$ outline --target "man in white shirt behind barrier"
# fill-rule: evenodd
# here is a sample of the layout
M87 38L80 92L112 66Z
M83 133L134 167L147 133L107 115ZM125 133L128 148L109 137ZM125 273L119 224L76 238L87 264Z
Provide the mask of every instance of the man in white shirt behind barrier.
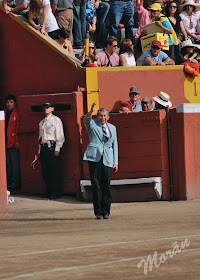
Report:
M52 114L54 107L52 103L46 102L43 106L45 117L39 124L39 139L40 147L39 151L42 170L42 175L46 185L46 193L41 197L45 198L54 199L61 197L61 183L60 150L62 147L65 140L62 122L60 118Z

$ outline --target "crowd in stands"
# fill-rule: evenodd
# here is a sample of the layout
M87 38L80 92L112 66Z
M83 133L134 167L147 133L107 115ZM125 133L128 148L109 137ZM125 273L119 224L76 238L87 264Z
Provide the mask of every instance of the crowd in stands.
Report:
M32 26L43 34L52 38L72 55L74 55L73 49L82 48L83 52L79 59L83 62L85 58L85 53L84 48L86 31L90 32L90 37L89 62L95 66L109 67L116 66L136 66L136 60L142 55L142 66L169 65L180 64L186 62L192 62L199 63L200 35L200 4L190 0L155 0L120 0L104 1L98 0L14 0L3 0L4 11L8 14L11 12L22 15L27 18ZM149 49L142 53L141 38L147 35L146 30L142 27L151 23L155 23L155 26L159 27L162 33L167 35L169 48L168 50L163 48L159 39L154 40ZM120 31L123 23L125 30L125 39L121 40L121 36ZM139 28L134 36L133 27ZM96 48L100 48L104 50L97 53Z
M153 98L155 102L154 103L150 97L144 97L140 102L140 94L139 89L137 86L133 86L130 88L129 95L129 99L131 100L121 102L120 104L119 113L142 112L140 111L150 111L164 109L167 113L168 108L172 108L172 104L170 100L170 96L166 93L162 91L160 91L159 95L154 97Z

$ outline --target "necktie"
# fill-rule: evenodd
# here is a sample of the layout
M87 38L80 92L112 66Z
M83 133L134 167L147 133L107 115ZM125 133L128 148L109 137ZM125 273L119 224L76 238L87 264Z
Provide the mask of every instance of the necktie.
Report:
M109 136L107 132L105 127L103 126L102 125L103 135L106 141L108 141L109 137Z

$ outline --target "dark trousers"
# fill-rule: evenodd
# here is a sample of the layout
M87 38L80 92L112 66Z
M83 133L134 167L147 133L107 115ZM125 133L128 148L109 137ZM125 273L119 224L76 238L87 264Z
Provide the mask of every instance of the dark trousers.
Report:
M15 190L20 188L20 165L19 150L18 150L14 148L7 148L6 151L6 164L7 178L7 182L8 190Z
M74 8L73 11L73 45L78 46L83 46L85 43L86 25L86 0L74 0L73 3Z
M93 201L94 211L95 215L102 214L110 214L111 199L110 184L111 177L112 173L112 168L108 167L103 164L103 159L102 159L98 162L94 162L88 161L91 183L92 183Z
M60 155L58 156L54 156L54 148L49 149L47 146L41 146L40 158L42 170L42 175L46 185L46 191L49 195L53 195L60 196L61 194L61 164Z

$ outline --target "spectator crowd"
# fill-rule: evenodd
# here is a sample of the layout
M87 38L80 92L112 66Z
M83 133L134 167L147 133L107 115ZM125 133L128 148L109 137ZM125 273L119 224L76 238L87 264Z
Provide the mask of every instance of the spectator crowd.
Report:
M52 38L72 55L74 55L74 49L83 49L82 55L79 57L82 62L85 58L85 52L84 48L86 31L90 32L89 62L95 66L109 67L116 66L137 66L136 60L142 55L142 66L170 65L179 64L186 62L200 63L200 4L192 0L155 0L121 0L103 1L97 0L3 0L4 11L7 15L11 12L22 15L27 18L32 26L43 34ZM169 50L163 49L162 42L157 39L153 41L149 49L142 53L141 38L147 35L144 26L153 23L161 30L159 32L167 35ZM125 29L125 39L121 40L121 28L123 25ZM97 54L97 48L104 49ZM134 30L137 26L137 31L134 36Z

